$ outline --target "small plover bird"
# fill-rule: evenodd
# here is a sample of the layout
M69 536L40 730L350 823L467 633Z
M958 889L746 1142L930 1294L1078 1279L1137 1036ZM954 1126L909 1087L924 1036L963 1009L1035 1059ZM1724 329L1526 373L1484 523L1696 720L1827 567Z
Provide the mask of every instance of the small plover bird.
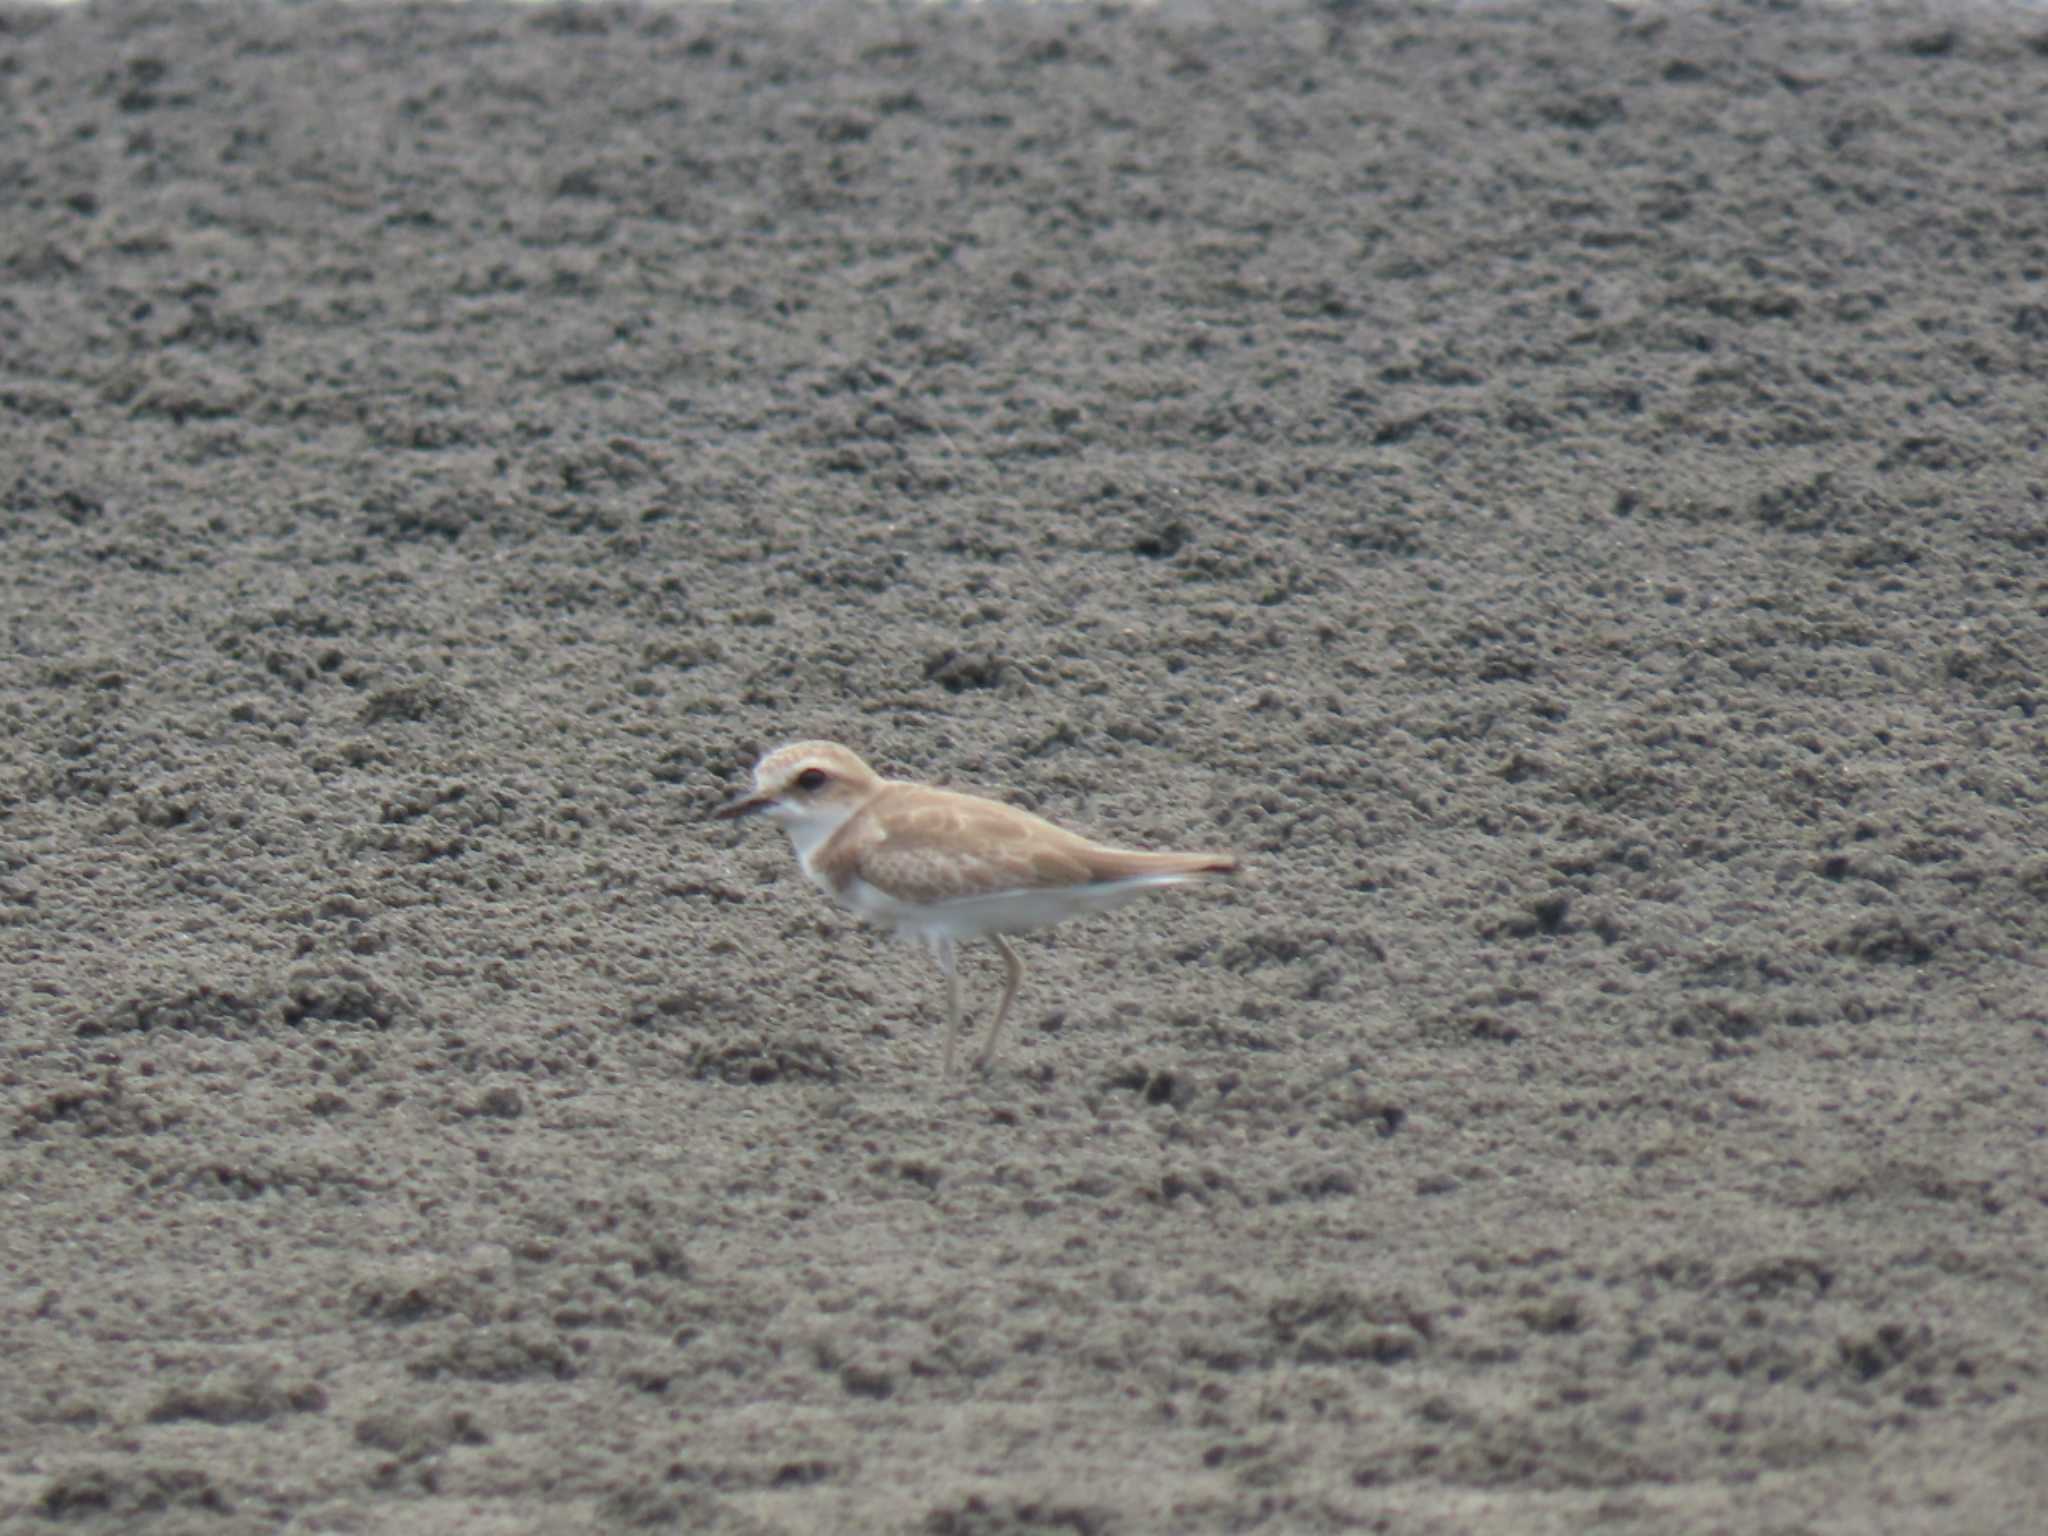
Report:
M988 799L880 776L850 749L830 741L802 741L770 751L754 767L752 792L718 808L720 819L765 814L786 828L805 876L863 920L924 941L946 977L948 1013L942 1072L951 1078L961 1015L956 945L985 935L994 939L1006 967L1005 989L975 1066L987 1069L1023 976L1023 963L1004 936L1119 906L1147 891L1236 870L1238 861L1228 854L1131 851L1098 844L1027 811Z

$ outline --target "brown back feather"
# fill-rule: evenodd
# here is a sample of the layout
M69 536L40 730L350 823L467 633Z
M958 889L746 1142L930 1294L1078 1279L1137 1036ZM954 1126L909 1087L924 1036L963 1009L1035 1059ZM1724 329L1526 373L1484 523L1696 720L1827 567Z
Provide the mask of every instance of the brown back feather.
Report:
M856 874L911 901L945 901L965 893L962 888L1029 889L1123 879L1146 875L1226 873L1238 867L1234 857L1210 853L1145 852L1104 847L1021 809L954 792L929 795L908 785L886 784L868 808L876 814L851 823L825 848L819 862L834 885ZM915 810L901 803L906 789L921 797ZM977 851L962 864L957 855L962 844Z

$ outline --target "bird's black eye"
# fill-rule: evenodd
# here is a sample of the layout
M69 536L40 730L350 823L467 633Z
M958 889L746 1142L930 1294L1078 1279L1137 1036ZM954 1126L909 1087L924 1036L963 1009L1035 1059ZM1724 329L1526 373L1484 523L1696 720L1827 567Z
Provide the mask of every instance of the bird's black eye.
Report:
M822 786L828 779L828 774L820 768L813 767L805 770L795 777L794 783L797 788L804 791L814 791Z

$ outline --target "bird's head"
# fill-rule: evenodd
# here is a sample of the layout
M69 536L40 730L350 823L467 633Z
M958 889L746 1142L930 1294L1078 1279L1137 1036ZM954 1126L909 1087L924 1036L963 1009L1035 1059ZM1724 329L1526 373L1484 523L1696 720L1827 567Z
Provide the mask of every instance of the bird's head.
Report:
M881 786L882 780L857 754L840 744L823 741L802 741L778 748L764 755L754 767L752 791L719 807L713 814L724 820L759 814L777 821L804 843L833 831L850 816Z

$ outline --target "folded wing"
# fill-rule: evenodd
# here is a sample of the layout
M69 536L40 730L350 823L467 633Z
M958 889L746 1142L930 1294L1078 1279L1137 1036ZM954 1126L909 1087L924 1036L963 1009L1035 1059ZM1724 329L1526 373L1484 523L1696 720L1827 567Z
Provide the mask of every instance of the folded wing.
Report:
M1162 881L1235 870L1235 858L1209 853L1154 853L1105 847L1019 809L969 796L924 794L906 805L878 804L866 822L866 836L841 852L847 872L903 902L926 906L1010 891L1082 886L1150 877Z

